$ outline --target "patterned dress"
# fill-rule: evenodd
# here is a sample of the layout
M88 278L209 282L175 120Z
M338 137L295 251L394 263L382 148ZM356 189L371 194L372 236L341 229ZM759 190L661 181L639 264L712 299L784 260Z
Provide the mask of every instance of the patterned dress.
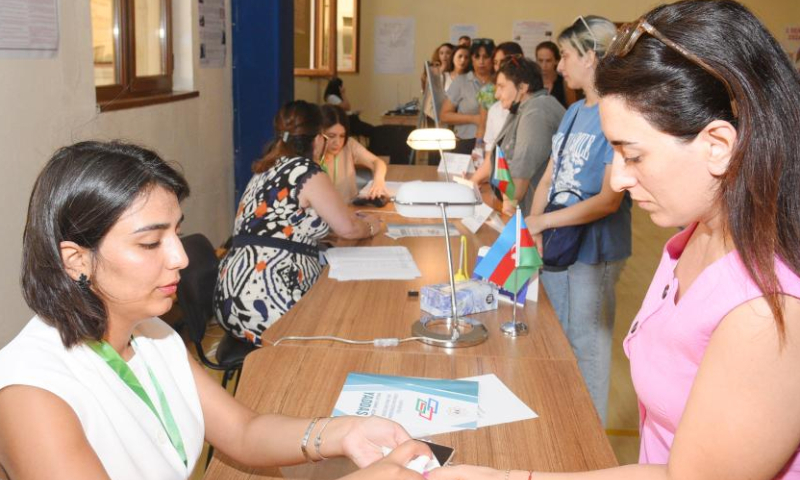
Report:
M330 228L313 209L303 209L299 203L299 194L306 180L323 171L313 161L300 157L290 158L282 157L266 172L253 175L239 204L234 227L234 245L221 261L214 297L215 314L222 326L238 337L260 345L260 335L294 305L314 284L322 269L318 257L284 248L252 244L236 245L236 238L270 237L289 246L305 247L313 251L319 240L328 234Z

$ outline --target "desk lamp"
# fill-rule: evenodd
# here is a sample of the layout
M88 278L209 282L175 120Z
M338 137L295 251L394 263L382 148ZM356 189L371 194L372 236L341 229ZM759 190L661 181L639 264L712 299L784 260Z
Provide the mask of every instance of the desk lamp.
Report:
M394 201L397 212L403 217L420 218L442 218L444 228L450 287L451 317L442 317L426 316L417 321L412 327L412 335L419 338L424 343L447 348L472 346L481 343L488 337L488 330L480 321L467 317L459 317L457 310L456 292L448 222L448 215L453 218L463 218L473 214L475 206L482 203L471 187L451 182L429 182L416 181L404 183L399 189ZM414 150L442 150L455 148L455 137L452 131L445 129L418 129L411 132L406 143Z

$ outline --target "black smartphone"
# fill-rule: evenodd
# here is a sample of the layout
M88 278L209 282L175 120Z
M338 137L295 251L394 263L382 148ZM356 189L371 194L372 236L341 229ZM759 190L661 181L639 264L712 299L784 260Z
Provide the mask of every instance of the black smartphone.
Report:
M438 444L428 441L422 441L427 444L431 450L434 456L437 460L441 466L446 466L450 461L454 453L454 448Z

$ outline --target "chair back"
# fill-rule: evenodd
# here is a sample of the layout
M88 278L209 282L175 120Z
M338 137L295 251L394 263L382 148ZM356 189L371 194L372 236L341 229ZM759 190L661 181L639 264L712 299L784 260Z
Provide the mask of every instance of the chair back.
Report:
M190 340L196 344L200 344L205 334L208 320L213 316L213 296L218 273L219 261L216 256L214 247L208 239L202 234L191 234L181 239L189 261L188 266L181 271L181 279L177 288L177 296L179 305L184 315L184 322L188 330Z

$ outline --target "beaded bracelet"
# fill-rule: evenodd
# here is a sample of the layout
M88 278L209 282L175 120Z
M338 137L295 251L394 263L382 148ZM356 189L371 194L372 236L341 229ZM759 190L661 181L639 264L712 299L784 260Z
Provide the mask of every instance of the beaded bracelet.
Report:
M322 417L316 417L312 419L307 428L302 439L300 447L302 453L307 462L311 463L313 460L310 456L307 450L308 441L311 434L315 426Z

